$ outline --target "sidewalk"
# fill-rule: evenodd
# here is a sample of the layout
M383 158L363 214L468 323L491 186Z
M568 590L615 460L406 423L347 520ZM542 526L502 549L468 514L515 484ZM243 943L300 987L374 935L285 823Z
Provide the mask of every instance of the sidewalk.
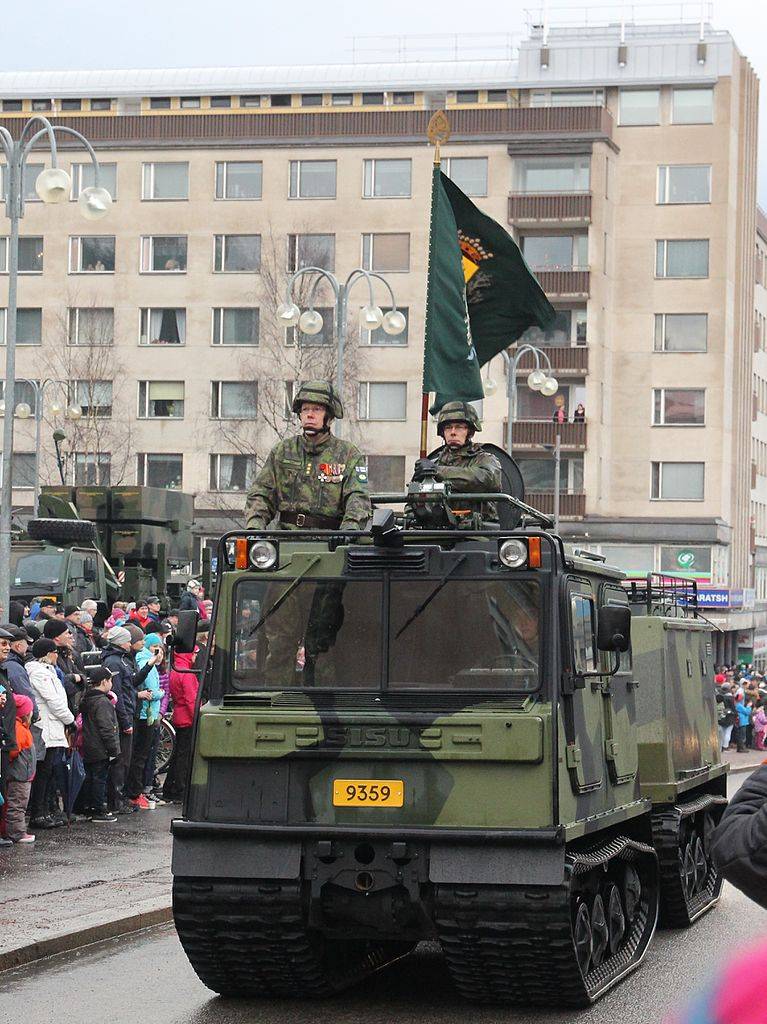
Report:
M750 772L761 766L764 761L767 760L767 750L763 751L753 750L741 753L730 750L723 753L723 758L730 766L730 774L736 774L746 772Z
M52 830L38 832L36 844L0 849L0 971L46 956L171 919L171 851L170 820L181 808L172 805L118 817L117 823L97 824L82 822Z

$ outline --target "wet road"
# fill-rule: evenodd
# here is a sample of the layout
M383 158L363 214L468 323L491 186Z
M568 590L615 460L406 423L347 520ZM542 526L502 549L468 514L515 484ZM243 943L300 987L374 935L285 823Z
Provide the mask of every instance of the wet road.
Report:
M464 1024L469 1015L473 1024L496 1024L501 1020L521 1024L543 1024L576 1020L585 1024L643 1024L660 1021L690 995L710 981L714 967L756 938L767 935L767 914L728 885L719 905L689 931L657 932L643 966L591 1010L578 1012L519 1011L496 1007L470 1007L456 995L436 947L424 944L404 960L333 1000L318 1003L222 1000L205 989L190 969L171 926L99 944L0 975L0 1004L5 1011L3 1019L22 1021L26 1024L46 1024L62 1018L69 1024L242 1024L263 1024L382 1024L397 1020L397 1024ZM735 777L733 789L744 779Z

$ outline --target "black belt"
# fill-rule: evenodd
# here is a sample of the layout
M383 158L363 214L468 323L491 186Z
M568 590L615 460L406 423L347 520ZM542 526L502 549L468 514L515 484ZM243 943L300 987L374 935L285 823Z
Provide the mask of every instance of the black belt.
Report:
M315 515L301 512L286 512L280 512L280 524L287 523L301 528L314 529L325 529L338 530L341 521L339 517L335 517L319 515Z

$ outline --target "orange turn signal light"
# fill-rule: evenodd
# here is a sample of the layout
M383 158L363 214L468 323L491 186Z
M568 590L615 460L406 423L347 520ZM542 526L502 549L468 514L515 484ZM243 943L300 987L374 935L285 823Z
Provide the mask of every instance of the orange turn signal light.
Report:
M235 568L239 570L247 569L249 565L248 554L248 539L244 537L235 539Z
M528 540L528 564L530 568L541 568L541 541L540 537L530 537Z

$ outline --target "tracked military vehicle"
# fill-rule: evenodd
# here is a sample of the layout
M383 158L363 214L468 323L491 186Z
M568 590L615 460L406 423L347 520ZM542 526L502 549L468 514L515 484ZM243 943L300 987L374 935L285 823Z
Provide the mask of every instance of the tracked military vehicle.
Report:
M576 1006L590 1004L640 964L659 920L670 927L686 927L717 902L722 882L708 854L708 837L726 802L726 774L718 752L710 628L697 614L694 585L657 578L627 590L622 573L591 554L568 554L547 517L509 495L450 496L430 480L407 496L411 513L404 522L382 506L403 496L382 496L369 532L231 533L219 542L213 652L204 669L188 793L181 817L172 823L175 925L189 960L204 984L222 995L312 997L330 994L410 951L420 939L438 940L458 991L470 1001ZM488 530L466 506L495 498L504 511L500 530ZM183 613L177 650L193 645L194 613Z

